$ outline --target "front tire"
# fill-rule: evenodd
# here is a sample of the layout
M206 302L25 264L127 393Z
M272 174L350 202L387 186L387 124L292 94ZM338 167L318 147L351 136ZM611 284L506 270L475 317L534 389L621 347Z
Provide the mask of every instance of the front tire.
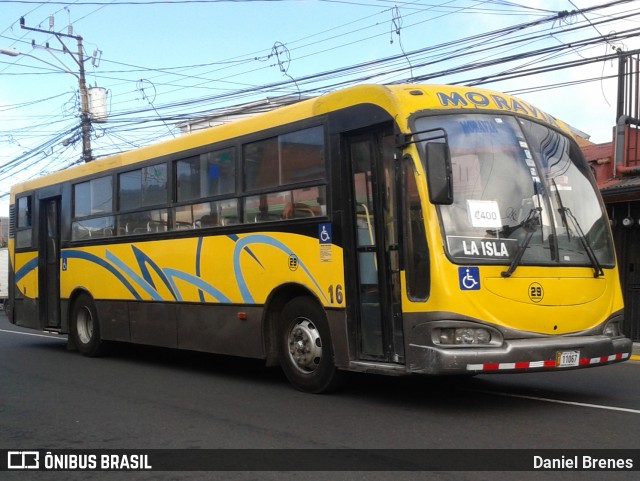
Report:
M70 335L75 346L81 354L90 357L97 357L106 354L107 348L107 344L101 339L100 332L100 326L96 308L93 299L87 294L82 293L78 296L74 302L71 314L70 325Z
M316 301L308 297L298 297L287 303L282 311L279 328L279 357L281 366L290 383L297 389L304 392L315 393L326 392L336 388L341 377L334 364L331 338L327 320L323 309Z

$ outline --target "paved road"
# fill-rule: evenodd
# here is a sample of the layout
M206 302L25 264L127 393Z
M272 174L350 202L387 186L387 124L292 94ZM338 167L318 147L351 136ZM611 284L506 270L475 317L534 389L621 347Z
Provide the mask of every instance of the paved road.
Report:
M635 361L587 370L537 374L481 376L469 379L395 378L355 374L343 390L333 395L308 395L293 390L277 368L264 368L260 362L147 347L120 346L107 358L91 359L66 350L65 338L16 328L0 312L0 448L10 449L275 448L433 448L627 449L640 447L640 363ZM272 473L241 472L237 473L191 473L190 479L382 479L470 479L634 479L627 473L429 473ZM64 473L58 478L49 473L12 474L11 479L142 479L157 479L162 473L131 474L121 473L84 473L76 478ZM165 479L183 479L181 473L164 473Z

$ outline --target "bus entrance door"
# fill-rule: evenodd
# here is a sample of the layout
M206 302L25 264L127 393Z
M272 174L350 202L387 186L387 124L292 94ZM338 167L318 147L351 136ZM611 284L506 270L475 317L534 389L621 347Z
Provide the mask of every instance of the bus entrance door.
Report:
M357 321L359 355L363 359L402 363L404 359L404 349L400 303L397 233L397 211L393 153L395 149L393 135L384 136L382 130L348 138L354 204L352 208L356 267L348 270L355 273L354 278L357 288L350 294L356 298L351 311L356 313Z
M38 305L40 322L44 329L50 328L55 329L61 327L60 318L60 239L60 198L55 198L40 200L38 255L39 261L38 272L39 296Z

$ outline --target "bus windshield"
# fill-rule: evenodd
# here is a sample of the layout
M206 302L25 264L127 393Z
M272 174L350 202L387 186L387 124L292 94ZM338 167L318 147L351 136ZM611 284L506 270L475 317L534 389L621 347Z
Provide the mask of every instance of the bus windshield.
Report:
M446 133L451 154L453 181L453 204L439 206L447 254L456 263L510 264L508 275L519 265L568 265L593 267L595 277L602 273L601 268L614 266L614 255L606 215L599 199L588 167L575 143L556 131L536 122L504 115L470 114L417 118L415 125L417 133L438 128Z

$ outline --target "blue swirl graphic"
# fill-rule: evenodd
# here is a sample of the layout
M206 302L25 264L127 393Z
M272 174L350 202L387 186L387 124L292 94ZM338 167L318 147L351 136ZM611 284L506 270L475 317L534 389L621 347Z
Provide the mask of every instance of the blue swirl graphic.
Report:
M156 273L170 292L173 298L178 299L173 285L170 283L162 269L146 254L134 245L131 246L138 263L139 268L146 282L157 291L155 284L147 268L147 265L151 267Z
M78 250L65 250L61 252L61 259L68 259L75 258L85 260L96 264L105 269L117 278L129 291L137 300L142 300L141 296L123 275L110 264L101 258L93 254Z
M38 259L39 258L35 257L30 260L21 267L15 274L15 281L18 282L31 271L38 267Z
M220 291L200 278L198 277L173 268L165 268L164 271L174 288L176 293L178 293L178 301L182 300L178 290L173 280L175 278L182 280L191 284L198 288L200 291L204 291L220 301L229 303L232 301ZM205 301L202 296L202 301Z
M254 299L247 286L242 272L240 268L239 256L243 249L249 245L256 243L269 245L279 249L289 256L296 254L285 244L278 240L263 234L252 234L238 240L234 248L233 259L233 264L236 281L244 302L255 303ZM298 258L298 264L303 270L318 290L327 302L327 299L319 285L308 269L302 261Z

